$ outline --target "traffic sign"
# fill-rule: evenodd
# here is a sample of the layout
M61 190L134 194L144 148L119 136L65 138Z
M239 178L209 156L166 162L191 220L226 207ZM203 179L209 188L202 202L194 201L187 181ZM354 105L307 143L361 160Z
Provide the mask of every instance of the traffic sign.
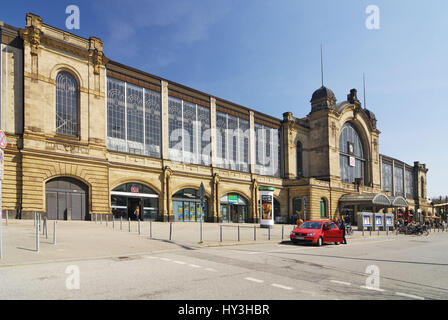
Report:
M4 149L5 148L7 143L6 140L6 136L4 132L0 130L0 148Z

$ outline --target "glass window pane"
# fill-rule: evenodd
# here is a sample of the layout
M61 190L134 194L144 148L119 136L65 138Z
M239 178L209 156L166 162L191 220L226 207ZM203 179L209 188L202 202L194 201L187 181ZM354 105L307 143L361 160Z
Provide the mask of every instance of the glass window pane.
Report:
M74 77L67 72L59 72L56 78L56 132L58 133L70 135L74 136L78 136L79 127L78 92L78 84Z

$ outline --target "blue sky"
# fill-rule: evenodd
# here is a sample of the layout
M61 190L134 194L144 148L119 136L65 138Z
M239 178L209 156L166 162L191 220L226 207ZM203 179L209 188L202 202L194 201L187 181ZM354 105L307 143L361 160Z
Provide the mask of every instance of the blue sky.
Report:
M448 106L444 98L448 87L448 45L446 38L448 27L448 0L417 1L413 0L302 0L254 0L116 1L7 1L1 5L0 20L18 27L24 27L26 11L41 15L46 23L65 30L65 8L72 4L79 6L81 15L81 28L72 32L84 37L96 36L102 39L106 56L119 62L280 118L284 112L291 111L297 117L306 116L310 110L309 101L314 90L320 87L320 43L324 45L325 85L334 91L339 102L343 101L351 88L357 88L362 99L362 72L367 76L367 107L376 114L380 132L380 152L411 164L417 160L428 164L428 196L447 194L448 126ZM365 27L366 7L372 4L380 8L380 30L369 30Z

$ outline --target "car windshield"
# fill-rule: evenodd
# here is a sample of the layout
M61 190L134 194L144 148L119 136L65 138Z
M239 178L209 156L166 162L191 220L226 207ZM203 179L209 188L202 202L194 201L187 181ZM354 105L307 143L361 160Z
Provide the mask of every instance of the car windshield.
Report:
M303 229L320 229L322 225L322 222L314 222L309 221L305 222L298 228Z

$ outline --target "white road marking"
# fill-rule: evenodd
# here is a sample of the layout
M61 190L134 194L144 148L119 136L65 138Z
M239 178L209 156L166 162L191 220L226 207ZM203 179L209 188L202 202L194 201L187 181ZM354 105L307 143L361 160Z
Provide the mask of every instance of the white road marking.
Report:
M291 287L285 286L278 284L274 283L272 284L271 285L271 286L287 290L293 290L293 288Z
M264 281L265 280L255 279L257 278L246 277L245 280L251 281L259 283L263 283Z
M199 268L201 268L201 266L193 264L189 264L190 267Z
M158 257L148 256L149 257L144 257L147 259L158 259Z
M206 271L217 272L215 269L211 268L205 268Z
M421 300L425 300L425 298L414 295L398 292L394 293L399 296L402 296L414 299Z
M361 288L374 291L382 292L386 291L384 289L376 288L372 287L360 286Z
M335 280L331 280L329 281L337 284L338 284L350 286L351 284L351 283Z
M185 262L181 261L173 261L174 263L183 265L186 264Z

